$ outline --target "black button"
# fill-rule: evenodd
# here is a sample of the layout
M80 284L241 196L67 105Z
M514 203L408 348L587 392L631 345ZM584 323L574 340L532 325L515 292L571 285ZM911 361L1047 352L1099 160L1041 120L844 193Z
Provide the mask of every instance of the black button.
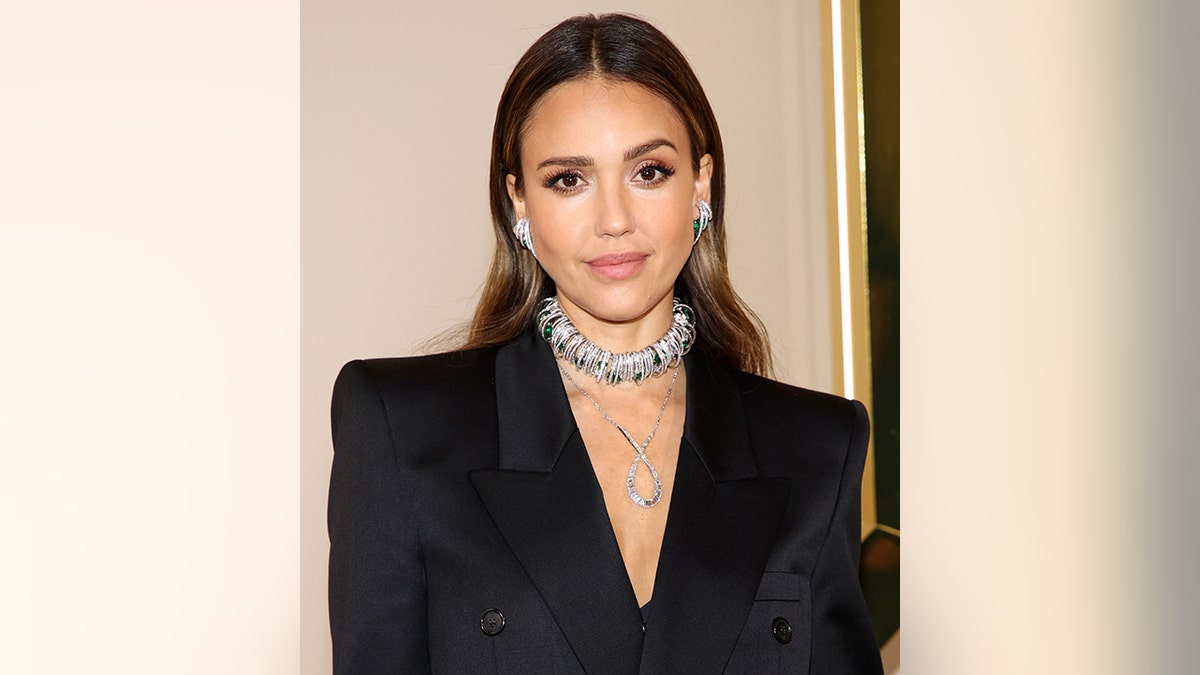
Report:
M481 618L481 629L484 634L490 636L494 636L500 633L503 629L505 625L505 619L502 613L498 610L493 608L485 611Z
M773 620L772 627L772 631L775 638L780 644L786 644L790 642L792 638L792 629L789 623L785 618L778 617Z

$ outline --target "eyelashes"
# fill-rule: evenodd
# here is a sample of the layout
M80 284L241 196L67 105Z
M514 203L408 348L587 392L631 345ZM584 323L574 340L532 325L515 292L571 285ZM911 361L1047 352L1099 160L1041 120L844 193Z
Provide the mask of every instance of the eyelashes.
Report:
M640 187L647 188L656 187L665 182L675 174L675 169L668 164L656 161L651 161L638 166L632 175L631 182ZM564 194L574 194L585 187L587 180L580 171L573 169L552 173L542 180L542 187Z
M572 193L578 189L579 183L583 181L583 177L578 171L570 170L557 173L550 176L543 180L543 187L566 193Z
M639 168L636 174L640 179L640 182L652 183L656 184L664 181L674 175L675 171L674 168L658 162L651 162Z

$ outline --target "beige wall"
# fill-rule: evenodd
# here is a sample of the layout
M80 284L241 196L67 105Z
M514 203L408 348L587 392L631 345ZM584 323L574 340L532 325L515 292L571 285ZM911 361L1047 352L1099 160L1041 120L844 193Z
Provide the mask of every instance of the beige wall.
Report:
M629 10L630 4L534 1L472 4L469 10L449 4L316 0L303 4L302 195L302 590L306 672L325 672L329 660L324 578L328 541L322 524L331 451L327 426L329 389L340 365L351 358L411 354L423 340L468 318L493 247L487 202L488 147L496 103L504 82L520 54L545 30L575 12ZM771 330L782 378L816 388L831 389L829 305L818 2L785 2L697 4L681 0L640 4L633 11L654 21L685 50L706 89L720 121L728 157L728 221L733 282Z

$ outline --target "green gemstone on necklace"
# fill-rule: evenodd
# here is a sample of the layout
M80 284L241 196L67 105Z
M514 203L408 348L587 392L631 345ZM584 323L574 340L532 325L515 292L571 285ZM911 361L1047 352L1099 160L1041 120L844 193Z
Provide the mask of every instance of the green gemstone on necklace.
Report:
M657 352L655 352L653 357L653 361L655 366L660 366L662 363L661 358Z
M553 333L553 326L549 325L548 324L544 330L544 335L546 339L550 339Z

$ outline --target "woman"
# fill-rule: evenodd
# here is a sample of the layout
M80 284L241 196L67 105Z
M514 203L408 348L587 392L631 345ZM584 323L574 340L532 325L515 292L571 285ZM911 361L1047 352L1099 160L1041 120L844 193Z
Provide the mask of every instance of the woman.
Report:
M607 15L570 18L541 37L518 62L502 94L494 130L490 190L497 245L491 270L464 349L436 356L354 362L344 368L335 386L332 415L335 452L330 499L330 609L336 672L561 673L878 672L878 653L857 582L859 489L869 426L861 404L764 380L770 359L763 329L728 285L723 228L724 166L720 138L710 106L685 59L661 32L633 16Z

